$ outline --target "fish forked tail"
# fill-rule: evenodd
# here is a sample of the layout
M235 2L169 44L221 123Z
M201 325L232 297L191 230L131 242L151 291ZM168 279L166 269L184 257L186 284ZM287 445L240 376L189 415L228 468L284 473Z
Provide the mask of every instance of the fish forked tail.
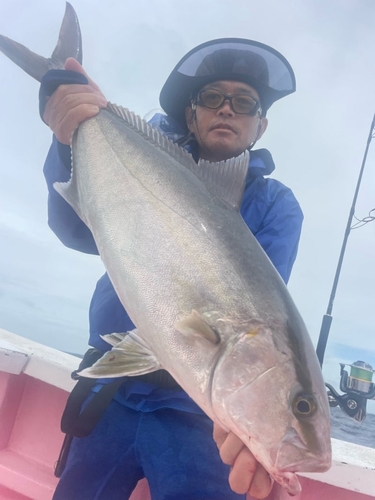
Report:
M66 8L59 34L57 45L50 58L45 58L31 51L24 46L0 34L0 51L31 76L40 82L46 72L52 69L64 69L65 60L70 57L74 58L82 65L82 44L81 33L77 15L71 4L66 1Z

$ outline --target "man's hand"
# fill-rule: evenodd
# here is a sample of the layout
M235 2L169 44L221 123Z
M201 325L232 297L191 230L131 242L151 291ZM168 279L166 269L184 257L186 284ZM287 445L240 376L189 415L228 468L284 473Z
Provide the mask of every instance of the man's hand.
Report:
M74 58L68 58L65 64L65 69L78 72L86 76L88 80L88 85L73 84L67 85L60 85L49 99L46 105L43 119L51 128L59 142L69 145L72 134L81 122L98 114L99 110L107 106L107 101L97 85L91 80L82 67Z
M273 482L266 470L257 461L250 451L238 437L232 432L228 433L216 424L214 422L214 428L213 437L219 449L220 456L224 463L232 467L229 477L229 483L231 488L235 493L242 494L246 493L257 499L263 499L268 496L272 488Z

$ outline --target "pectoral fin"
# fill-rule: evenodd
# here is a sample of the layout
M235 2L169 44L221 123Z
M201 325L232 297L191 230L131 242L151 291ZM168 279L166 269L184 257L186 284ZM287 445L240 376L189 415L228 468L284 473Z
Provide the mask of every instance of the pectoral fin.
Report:
M154 354L140 336L134 330L126 334L122 341L116 343L116 347L102 356L94 365L79 372L80 376L92 378L108 378L124 376L130 376L141 375L155 371L162 368ZM117 337L122 334L113 334L108 337Z
M211 328L205 320L196 310L192 310L191 314L185 318L179 321L175 325L175 327L179 332L188 337L191 336L195 336L200 337L214 344L218 344L220 342L220 338L218 334Z

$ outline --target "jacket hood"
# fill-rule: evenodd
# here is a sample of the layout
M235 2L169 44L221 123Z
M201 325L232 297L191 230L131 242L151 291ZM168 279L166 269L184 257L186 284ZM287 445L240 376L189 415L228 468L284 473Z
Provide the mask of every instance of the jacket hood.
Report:
M271 153L266 149L262 148L257 150L250 150L249 174L255 177L269 175L275 170L275 165Z

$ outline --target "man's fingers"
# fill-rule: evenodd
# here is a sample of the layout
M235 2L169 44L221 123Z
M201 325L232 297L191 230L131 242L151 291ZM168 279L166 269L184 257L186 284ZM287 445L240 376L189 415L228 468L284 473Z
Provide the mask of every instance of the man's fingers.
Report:
M237 457L229 476L229 483L233 491L239 494L249 493L253 499L263 499L267 497L272 489L273 481L267 472L256 460L249 450L245 448L243 448Z
M61 121L54 126L54 133L59 142L64 143L62 144L70 145L71 137L75 129L85 120L94 116L98 114L100 109L98 106L89 104L82 104L69 112L62 117Z
M230 432L227 435L227 436L219 449L220 451L220 456L222 460L225 464L232 465L235 461L238 455L244 446L244 443L234 433Z
M220 449L228 434L228 432L226 431L218 425L219 424L214 423L213 430L213 438L218 448Z
M234 464L229 475L229 483L232 490L239 494L243 494L249 492L254 476L257 470L257 462L253 455L244 447L237 456Z
M99 107L106 107L107 101L103 95L99 94L89 86L83 85L61 85L52 95L48 100L45 107L45 111L43 117L44 120L51 128L54 132L53 124L61 120L61 115L68 113L72 109L83 103L96 105Z
M104 97L86 90L87 89L81 89L77 92L72 93L66 92L62 88L60 91L58 88L48 101L45 108L45 121L47 121L49 117L57 113L66 113L78 106L82 104L92 104L101 107L106 107L107 103Z
M258 499L263 499L267 497L271 492L274 481L269 475L265 469L258 463L256 472L255 472L252 483L250 488L249 493L253 498Z
M268 473L239 438L232 432L227 432L216 424L214 426L213 437L219 449L220 456L224 463L232 466L229 478L229 483L232 490L239 494L249 493L253 499L263 499L268 496L272 488L273 482Z
M57 104L61 101L68 99L74 96L79 96L80 99L84 99L88 96L96 96L98 99L98 104L100 100L105 106L107 102L104 96L100 90L94 89L91 85L69 84L64 84L59 86L50 98L53 102Z
M44 120L50 127L59 141L65 144L70 144L71 135L81 122L96 115L100 108L105 108L107 105L107 101L100 91L95 90L89 85L73 85L61 85L52 95L47 102L45 107L45 111L43 116Z
M105 108L107 105L107 101L98 86L92 81L83 68L80 63L73 58L68 58L65 63L65 69L77 72L84 75L88 80L88 85L70 84L66 84L60 85L47 101L43 117L44 121L48 124L58 140L64 144L70 144L71 135L81 122L96 115L100 108Z

